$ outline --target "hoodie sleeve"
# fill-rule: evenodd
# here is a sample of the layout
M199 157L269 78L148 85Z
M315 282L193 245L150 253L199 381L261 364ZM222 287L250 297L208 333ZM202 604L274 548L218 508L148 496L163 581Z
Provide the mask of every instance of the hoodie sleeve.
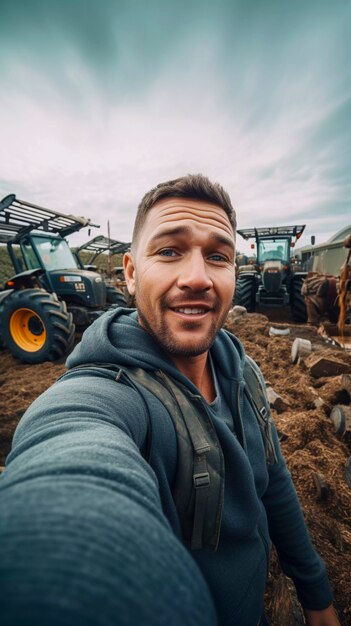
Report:
M0 484L0 621L3 626L25 623L29 626L111 626L117 623L123 626L176 624L213 626L216 622L215 612L206 584L194 562L174 535L163 513L155 474L138 451L145 437L147 422L146 411L136 391L110 379L89 373L66 376L36 400L20 421Z

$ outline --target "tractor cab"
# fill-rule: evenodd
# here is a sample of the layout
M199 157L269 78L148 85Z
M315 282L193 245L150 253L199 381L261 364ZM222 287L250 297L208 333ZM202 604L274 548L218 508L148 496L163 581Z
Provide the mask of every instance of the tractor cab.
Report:
M48 272L59 269L77 269L78 267L76 260L66 240L56 236L40 233L33 233L23 237L19 244L24 263L27 269L35 269L40 267ZM16 257L17 262L20 260Z
M106 303L106 286L100 274L96 271L81 267L70 248L66 240L58 236L47 233L32 232L19 241L19 247L26 270L43 269L41 280L42 285L48 292L55 292L61 299L65 301L68 307L74 314L75 322L82 327L88 322L83 319L92 315L95 320L95 309L102 309ZM21 256L17 254L16 260L17 264L21 262Z
M290 257L290 238L273 238L264 240L262 239L258 241L257 246L257 262L258 264L262 263L266 261L281 261L284 263L289 263Z
M296 241L300 238L304 231L306 225L296 225L298 226L274 227L267 227L242 229L237 231L247 242L251 238L255 240L251 245L251 249L256 251L256 255L257 259L256 264L258 266L267 261L281 261L289 265L291 258L291 249L294 248Z
M296 225L292 226L268 227L243 229L236 231L247 241L252 239L251 248L256 255L255 264L249 269L247 265L239 269L235 298L235 303L244 305L249 310L255 310L256 306L271 307L283 307L289 304L293 307L296 303L299 309L297 316L301 318L305 317L305 309L302 314L303 302L300 292L302 279L300 280L294 270L292 259L291 250L304 231L306 225Z

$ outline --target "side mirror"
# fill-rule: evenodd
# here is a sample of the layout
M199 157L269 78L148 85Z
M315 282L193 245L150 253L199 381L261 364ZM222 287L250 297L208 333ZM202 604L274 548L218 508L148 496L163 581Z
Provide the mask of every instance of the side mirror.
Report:
M315 245L315 237L313 234L311 237L311 245Z

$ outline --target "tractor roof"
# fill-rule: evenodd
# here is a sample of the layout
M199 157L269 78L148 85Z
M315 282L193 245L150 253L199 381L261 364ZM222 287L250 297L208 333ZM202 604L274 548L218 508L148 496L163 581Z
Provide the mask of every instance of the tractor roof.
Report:
M90 223L90 219L68 215L18 199L12 194L7 196L0 201L0 242L2 243L19 241L26 234L34 230L59 234L62 238L77 231L86 226L97 226Z
M102 236L97 236L84 244L77 249L77 253L82 252L92 252L92 259L94 259L100 254L104 252L108 252L112 255L125 252L130 249L130 243L121 242L101 235Z
M91 251L96 252L111 251L111 254L115 254L119 252L123 252L130 248L130 243L121 242L101 235L102 236L97 236L93 239L79 247L77 251Z
M305 225L295 225L293 226L264 227L256 228L250 228L237 230L238 234L239 234L246 240L253 238L259 239L277 237L281 237L285 236L290 237L294 236L298 239L300 238L305 228Z

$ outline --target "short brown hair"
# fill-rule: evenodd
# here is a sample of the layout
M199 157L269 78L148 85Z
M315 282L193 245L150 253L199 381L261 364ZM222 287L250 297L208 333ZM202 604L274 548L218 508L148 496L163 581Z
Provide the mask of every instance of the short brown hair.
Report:
M190 174L179 178L159 184L144 195L138 207L132 238L132 246L135 245L148 213L155 204L160 200L169 197L180 197L201 200L212 203L222 208L228 216L233 229L234 235L236 231L236 215L228 193L223 188L219 183L213 183L206 177L200 174L192 175Z

